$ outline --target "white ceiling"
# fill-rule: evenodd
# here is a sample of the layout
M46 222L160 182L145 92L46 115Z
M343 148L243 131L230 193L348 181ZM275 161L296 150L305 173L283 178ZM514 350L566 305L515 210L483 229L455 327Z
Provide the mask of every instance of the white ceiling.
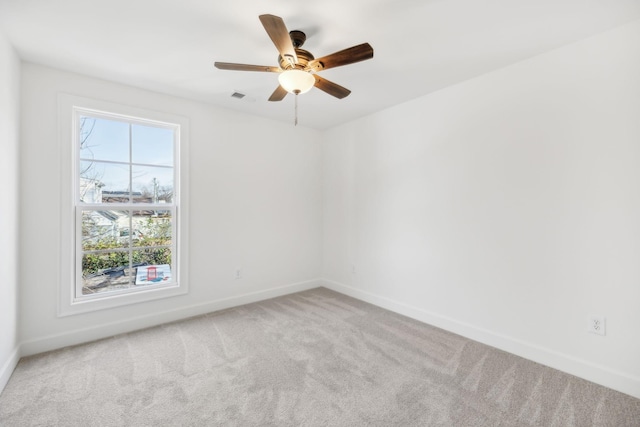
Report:
M290 94L280 103L266 101L277 85L277 74L218 70L212 66L215 61L277 66L278 53L258 19L259 14L281 15L289 30L297 29L308 33L304 48L319 57L368 41L374 49L374 59L322 72L322 76L353 91L346 99L338 100L317 89L299 97L299 125L325 129L477 76L628 22L640 18L640 0L323 0L319 1L271 0L214 1L210 0L0 0L0 26L23 60L200 101L281 121L293 122L294 100ZM235 91L247 94L242 101L229 96Z

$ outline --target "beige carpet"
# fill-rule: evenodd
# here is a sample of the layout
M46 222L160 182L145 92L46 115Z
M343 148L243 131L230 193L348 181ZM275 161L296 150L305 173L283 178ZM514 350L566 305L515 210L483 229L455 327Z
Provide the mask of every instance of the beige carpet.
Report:
M469 426L640 426L640 404L639 400L333 292L320 288L95 342L22 359L0 399L0 426Z

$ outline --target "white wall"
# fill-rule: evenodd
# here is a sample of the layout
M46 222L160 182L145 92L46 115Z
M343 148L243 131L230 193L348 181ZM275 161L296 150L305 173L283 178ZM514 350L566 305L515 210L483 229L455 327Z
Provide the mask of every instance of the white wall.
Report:
M321 267L321 136L319 132L220 109L193 102L31 64L22 64L22 85L21 192L23 197L20 229L22 240L20 337L24 355L164 322L254 300L316 286ZM59 92L184 116L189 119L190 175L190 226L189 295L61 318L56 317L57 281L60 274L59 239L61 175L58 134L57 105ZM243 270L243 278L235 281L234 272L239 265Z
M2 201L0 205L0 271L2 275L0 282L0 391L4 388L18 360L17 324L18 300L18 207L19 200L18 185L19 110L20 62L4 35L0 31L0 184L2 188Z
M330 287L639 397L640 393L640 39L640 20L622 27L327 131L323 145L324 221L323 273ZM607 337L586 333L586 325L589 314L607 316Z

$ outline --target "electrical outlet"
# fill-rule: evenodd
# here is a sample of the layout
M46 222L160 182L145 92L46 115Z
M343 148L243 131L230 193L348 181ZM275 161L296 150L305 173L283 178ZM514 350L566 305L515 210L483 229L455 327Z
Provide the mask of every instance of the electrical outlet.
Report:
M588 326L588 332L595 334L602 335L602 336L606 335L606 319L601 316L590 316Z
M235 280L242 279L242 270L241 268L237 268L235 271Z

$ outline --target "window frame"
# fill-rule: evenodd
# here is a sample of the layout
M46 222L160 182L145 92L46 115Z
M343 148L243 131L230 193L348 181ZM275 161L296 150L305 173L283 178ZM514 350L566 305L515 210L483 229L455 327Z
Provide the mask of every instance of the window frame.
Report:
M64 94L59 94L59 116L61 155L61 213L60 230L61 254L58 307L58 316L64 316L116 307L184 294L188 293L187 266L188 206L188 168L188 120L182 116ZM80 175L79 120L82 114L134 124L149 125L177 129L174 139L174 203L169 207L164 205L163 210L170 210L172 214L172 282L168 284L148 285L139 288L133 287L119 291L82 295L82 211L100 208L107 210L124 210L125 204L92 204L80 202L78 192ZM140 205L130 200L129 205Z

